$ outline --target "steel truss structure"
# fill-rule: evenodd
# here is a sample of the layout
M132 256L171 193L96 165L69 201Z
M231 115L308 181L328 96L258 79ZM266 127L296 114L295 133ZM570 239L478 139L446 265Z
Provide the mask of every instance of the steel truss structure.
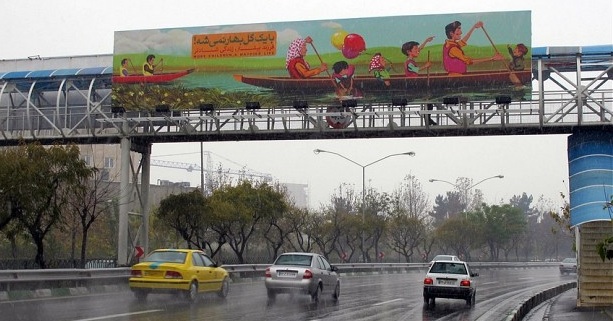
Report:
M408 101L402 98L379 104L361 104L357 102L340 102L330 105L295 102L291 105L256 108L252 106L239 106L235 108L186 110L128 111L111 104L112 56L50 58L52 63L42 60L0 61L0 70L8 68L13 70L0 72L0 146L14 146L23 141L39 141L44 144L63 143L92 144L121 144L121 190L119 239L118 262L126 265L133 255L127 249L137 243L147 250L148 202L148 185L135 182L149 182L151 145L155 143L252 140L338 139L361 138L550 134L571 134L576 130L588 128L613 132L613 45L586 47L533 47L532 64L532 99L515 101L510 97L499 97L492 101L469 101L460 96L442 101ZM138 241L128 242L127 223L131 203L136 203L143 219ZM341 119L347 122L342 128L331 128L329 119ZM141 153L140 164L131 164L130 151ZM49 65L67 67L49 69ZM136 194L137 200L129 196Z

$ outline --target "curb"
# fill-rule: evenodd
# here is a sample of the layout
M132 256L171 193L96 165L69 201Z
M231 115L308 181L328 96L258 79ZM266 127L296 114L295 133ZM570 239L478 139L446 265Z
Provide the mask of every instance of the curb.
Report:
M12 301L23 300L41 299L45 298L77 296L93 294L118 292L125 290L126 286L118 285L104 285L100 286L96 286L89 288L85 287L63 288L42 289L32 290L4 291L0 291L0 303Z
M577 286L577 282L570 282L553 288L551 288L543 291L522 302L517 308L513 310L509 316L504 321L521 321L533 308L550 299L560 294Z

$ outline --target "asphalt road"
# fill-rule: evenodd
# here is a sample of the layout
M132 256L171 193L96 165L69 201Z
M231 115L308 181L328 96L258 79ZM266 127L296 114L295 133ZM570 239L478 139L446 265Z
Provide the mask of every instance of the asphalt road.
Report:
M505 319L519 303L541 291L576 279L576 274L561 276L556 267L548 268L528 268L524 269L478 270L480 274L475 306L471 308L463 300L437 299L434 307L426 308L423 303L422 288L424 273L419 273L349 276L343 277L340 300L336 302L330 297L325 297L317 304L311 303L308 296L278 295L275 301L268 301L263 280L241 283L233 283L226 299L219 298L214 294L206 294L195 304L188 303L180 297L171 295L149 295L146 302L138 303L131 292L112 293L74 297L8 302L0 303L0 320L23 321L78 321L111 320L149 321L246 320L286 321L301 320L361 321L384 320L427 320L496 321Z

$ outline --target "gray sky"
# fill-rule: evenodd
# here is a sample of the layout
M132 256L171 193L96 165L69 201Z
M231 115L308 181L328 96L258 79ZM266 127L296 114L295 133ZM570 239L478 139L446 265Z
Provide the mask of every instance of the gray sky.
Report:
M613 40L613 5L611 0L596 0L585 2L574 0L541 1L527 0L454 1L442 0L421 1L391 0L379 2L356 0L319 1L309 0L233 0L131 1L0 0L2 6L3 44L0 48L0 59L23 59L33 55L44 57L73 56L113 53L114 31L197 26L209 26L267 22L430 14L528 10L532 11L532 46L578 46L611 44ZM259 172L269 173L282 182L309 184L312 207L326 201L342 181L353 185L361 191L362 172L360 167L334 155L326 154L315 155L311 150L318 148L337 152L361 164L367 164L389 154L414 151L416 156L390 158L366 168L367 184L381 191L392 192L406 175L411 174L419 178L432 203L436 194L443 194L453 187L444 183L429 183L427 179L434 178L454 182L459 177L469 177L476 181L502 173L506 178L489 180L480 185L488 202L506 201L512 196L524 192L559 203L559 192L568 192L568 171L566 149L566 135L542 135L538 136L518 136L344 140L204 143L204 150L212 152L214 164L221 162L225 168L239 169L243 166ZM152 159L200 164L200 143L153 145ZM183 170L152 167L152 180L190 181L194 187L200 183L200 174Z

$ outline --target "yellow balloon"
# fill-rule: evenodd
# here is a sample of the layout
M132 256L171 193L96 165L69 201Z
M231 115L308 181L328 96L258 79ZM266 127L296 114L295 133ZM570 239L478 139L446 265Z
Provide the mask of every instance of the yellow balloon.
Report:
M348 35L348 32L343 30L339 30L332 35L331 40L332 45L338 49L338 50L342 50L342 49L344 42L345 37Z

